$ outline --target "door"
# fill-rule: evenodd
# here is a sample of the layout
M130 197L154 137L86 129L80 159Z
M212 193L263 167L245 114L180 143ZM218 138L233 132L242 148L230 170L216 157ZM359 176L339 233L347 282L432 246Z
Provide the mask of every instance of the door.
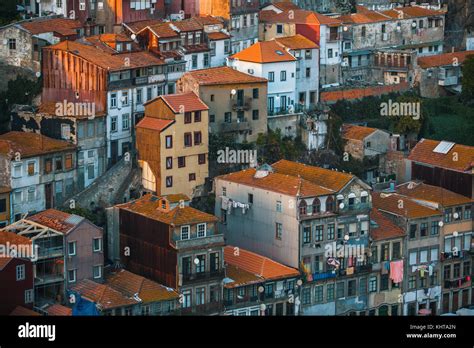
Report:
M118 141L115 140L111 142L111 163L112 165L116 163L118 159Z
M459 292L457 291L455 292L453 292L452 310L452 312L456 312L459 308Z
M274 110L274 97L268 97L268 109L269 113L273 114Z
M462 291L462 302L461 307L467 307L469 303L468 304L469 295L469 291L470 290L466 289Z
M287 97L285 96L281 96L280 99L280 110L285 111L287 108Z
M53 194L52 192L53 188L51 183L49 183L45 185L45 191L46 209L54 208L53 207Z

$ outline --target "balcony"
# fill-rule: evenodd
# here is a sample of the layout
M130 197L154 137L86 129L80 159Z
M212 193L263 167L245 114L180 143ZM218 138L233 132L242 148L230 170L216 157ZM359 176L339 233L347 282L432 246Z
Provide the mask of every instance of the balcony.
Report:
M451 76L447 77L443 76L439 76L439 79L438 84L441 86L450 86L457 85L459 84L459 80L458 76Z
M34 281L34 285L36 286L45 285L53 283L62 282L64 281L64 274L62 273L57 273L53 274L44 274L36 275Z
M250 110L252 98L248 97L246 97L242 99L232 100L231 102L231 106L233 111L246 111Z
M139 85L148 84L148 76L144 76L140 77L137 77L134 79L134 83L135 85Z
M336 273L332 271L326 271L328 272L317 273L313 273L312 278L313 276L313 281L323 280L328 279L334 278L336 277Z
M284 107L270 108L267 110L268 116L269 116L290 115L298 113L300 113L307 110L308 109L303 106L299 105L289 105L291 106Z
M64 253L63 246L59 246L55 247L51 247L49 248L40 247L38 250L38 259L54 258L63 257Z
M452 289L461 288L470 287L472 281L471 280L471 279L466 276L466 277L459 278L450 280L445 280L443 286L446 289Z
M191 307L185 308L181 308L177 310L172 314L177 315L205 315L218 314L222 312L223 312L223 302L210 302L212 303L208 303L200 305L196 305Z
M193 273L187 274L180 274L180 277L182 277L182 284L189 284L195 282L209 281L213 279L222 279L226 276L224 270L218 270L220 271L208 272Z
M230 132L232 132L247 131L251 129L250 125L246 118L240 121L238 120L235 122L226 122L221 124L220 131L225 133Z
M175 242L176 247L178 250L182 250L192 248L202 247L203 249L207 249L209 245L221 244L224 245L224 234L216 234L214 235L209 235L205 237L188 239L186 240L179 240Z
M327 34L326 37L327 42L332 42L337 41L341 39L341 34L339 32L333 33L335 32L331 32Z

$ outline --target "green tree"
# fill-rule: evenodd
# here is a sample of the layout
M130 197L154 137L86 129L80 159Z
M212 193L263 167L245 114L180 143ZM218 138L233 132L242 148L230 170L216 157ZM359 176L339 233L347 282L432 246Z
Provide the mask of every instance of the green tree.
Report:
M464 102L470 105L474 105L474 55L469 55L464 62L462 68L463 79L462 80L462 92L461 97Z
M259 163L266 163L270 164L282 159L292 160L294 161L299 159L302 154L306 151L306 147L299 137L293 139L292 137L282 136L280 128L274 131L269 129L267 134L260 134L256 141L258 159Z
M20 18L16 7L18 2L17 0L1 0L0 3L0 26L3 26L8 24Z

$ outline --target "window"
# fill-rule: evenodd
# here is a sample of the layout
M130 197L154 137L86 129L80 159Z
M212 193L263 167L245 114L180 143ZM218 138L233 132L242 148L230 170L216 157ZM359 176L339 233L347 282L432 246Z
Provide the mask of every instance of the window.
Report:
M453 265L453 278L455 279L460 278L461 274L461 264L459 263L457 263Z
M6 212L6 199L0 199L0 213L2 213Z
M464 219L469 220L471 219L472 215L471 209L471 205L469 205L464 207Z
M204 68L209 67L209 55L208 53L204 53L203 60L203 66L206 67Z
M280 223L276 223L275 235L275 239L281 240L282 238L282 224Z
M172 169L173 165L173 158L171 157L166 157L166 169Z
M184 123L187 124L191 123L192 121L192 116L191 112L185 112L184 119Z
M191 294L191 290L184 290L182 293L183 297L182 298L182 304L181 304L183 308L187 308L191 307L191 299L192 301Z
M216 115L213 114L209 115L209 121L210 123L214 123L215 121L215 116Z
M421 250L420 253L420 263L427 263L428 261L428 250Z
M410 289L414 289L416 285L416 276L410 276L408 279L408 288Z
M196 265L196 273L204 273L205 271L205 255L199 255L196 257L198 261Z
M469 261L465 261L463 264L463 276L465 277L470 275L470 263Z
M381 262L384 261L388 261L389 259L389 248L390 244L388 243L384 243L386 244L382 244L381 253Z
M93 251L96 252L100 252L102 249L102 238L94 238L93 241Z
M190 239L190 226L181 226L181 240L186 240Z
M342 239L344 237L344 233L345 229L344 225L338 225L337 230L337 237L338 239Z
M433 247L435 248L431 248L430 253L430 261L437 261L439 257L438 258L439 252L439 248L437 247Z
M35 199L35 193L36 191L34 186L30 187L29 186L27 193L28 191L27 200L29 202L33 202Z
M270 82L274 82L274 72L268 72L268 81Z
M450 208L445 210L444 218L444 222L448 223L452 221L453 217L453 215L452 208Z
M279 24L278 24L276 29L277 33L278 34L282 34L283 32L283 25Z
M311 303L311 290L308 286L308 288L303 288L302 291L302 304L306 305Z
M16 266L16 281L18 281L25 280L26 278L25 269L25 265L24 264Z
M280 74L280 81L286 81L286 75L287 77L286 72L287 71L281 71Z
M25 304L33 303L34 301L33 297L34 295L33 289L28 289L30 290L25 290Z
M171 149L173 145L172 137L171 135L167 135L165 138L165 146L167 149Z
M193 54L191 57L191 65L193 69L197 69L198 63L198 58L197 54Z
M74 241L68 243L68 254L69 256L73 256L76 255L76 242Z
M112 118L111 116L111 132L117 132L117 116L113 116Z
M254 99L258 99L259 97L259 89L257 88L253 88L252 94Z
M317 303L323 302L323 285L320 285L315 287L314 300Z
M303 243L306 244L311 243L311 226L304 226L303 229Z
M281 201L277 201L276 204L276 211L278 212L282 212L282 203Z
M182 168L186 166L185 156L182 156L178 157L178 168Z
M153 88L149 87L146 89L147 95L147 101L152 99L152 89Z
M73 161L72 154L69 154L65 155L65 169L68 170L72 168L73 166Z
M184 145L185 147L189 147L192 146L192 134L190 133L185 133L184 136Z
M136 100L137 104L142 104L142 89L137 89L136 92Z
M198 157L198 164L205 164L206 162L206 154L199 154Z
M257 108L256 110L252 110L252 120L258 120L259 118L259 111Z
M194 114L194 122L201 122L201 111L196 111Z
M196 305L201 305L205 304L205 287L198 287L200 288L196 288Z
M35 162L28 162L27 166L27 170L28 176L33 176L35 173Z
M190 173L188 177L188 181L196 181L196 174L194 173Z
M383 274L382 276L381 274L380 291L384 291L389 289L389 274Z
M439 233L439 222L437 221L432 221L431 224L431 230L430 234L433 235L438 235Z
M416 238L417 225L415 224L411 224L410 227L409 238L412 239Z
M367 284L367 278L365 277L361 277L359 283L359 295L363 295L367 294L367 289L368 291Z
M71 270L69 270L68 273L68 281L69 283L73 283L76 282L76 276L77 270L75 269Z
M323 225L317 225L315 231L315 241L322 241L323 239Z
M219 253L217 252L215 253L211 253L210 256L210 272L218 272L220 268L220 260Z
M100 265L98 266L94 266L93 269L93 277L94 279L98 279L102 277L102 266Z
M428 232L428 224L426 223L421 223L420 226L420 236L423 237L427 236Z
M333 58L333 49L328 49L327 54L328 58Z
M202 142L202 135L200 131L196 132L194 132L194 145L200 145Z
M111 93L110 98L110 107L112 108L116 108L117 106L117 93Z
M392 247L392 259L396 260L401 258L401 243L399 242L393 242Z
M336 285L336 295L338 299L341 298L345 297L345 283L343 282L338 282Z
M334 294L335 284L327 284L327 302L334 301Z
M375 276L373 276L369 278L369 292L377 292L377 277Z
M122 115L122 130L129 130L130 126L130 115L127 113Z
M366 28L364 25L361 29L361 36L364 37L366 36Z
M347 292L348 292L347 296L355 296L356 294L356 280L354 279L347 281Z
M166 187L172 187L173 185L173 177L171 176L167 176L166 179Z
M415 265L417 262L417 252L415 251L411 251L409 254L409 265Z
M89 164L87 167L88 178L89 180L93 180L95 177L95 169L94 164Z
M253 204L253 194L250 194L249 192L248 197L248 203Z
M14 39L8 39L8 44L9 50L16 50L16 39L12 38Z

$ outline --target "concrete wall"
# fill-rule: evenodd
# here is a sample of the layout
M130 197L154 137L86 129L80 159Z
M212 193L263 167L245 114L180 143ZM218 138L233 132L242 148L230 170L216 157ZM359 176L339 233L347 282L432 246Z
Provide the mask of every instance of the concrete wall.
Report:
M0 42L3 42L0 46L0 59L6 62L7 64L32 69L37 68L34 70L39 71L39 67L38 62L35 66L33 59L33 40L30 33L13 25L0 30ZM9 48L9 39L16 39L16 49L14 50Z

